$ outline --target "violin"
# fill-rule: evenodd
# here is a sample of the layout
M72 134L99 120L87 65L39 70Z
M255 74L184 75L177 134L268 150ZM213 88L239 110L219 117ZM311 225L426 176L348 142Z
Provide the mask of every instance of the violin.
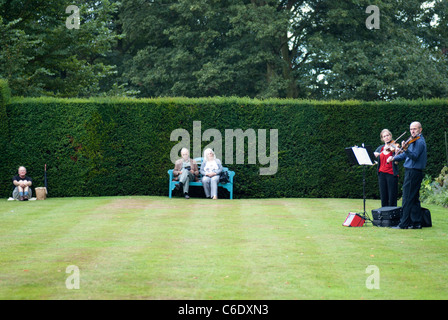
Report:
M397 149L396 154L397 155L407 150L411 144L420 139L420 136L412 137L412 136L407 139L402 147Z
M395 150L399 148L399 144L397 143L394 142L396 141L392 141L390 142L384 147L384 151L389 152L393 152Z
M386 152L390 152L396 150L397 150L401 147L400 146L396 141L402 137L406 132L406 130L404 133L400 135L397 139L393 140L388 143L386 143L386 147L385 145L384 149Z

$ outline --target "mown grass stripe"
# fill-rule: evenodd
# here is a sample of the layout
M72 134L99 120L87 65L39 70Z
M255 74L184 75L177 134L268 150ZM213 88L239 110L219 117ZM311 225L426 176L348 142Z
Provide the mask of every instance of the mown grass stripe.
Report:
M165 253L170 250L172 237L180 235L184 228L178 217L182 214L181 208L169 206L155 199L135 197L123 202L119 199L108 206L107 211L111 214L118 215L116 221L111 222L108 227L103 230L104 235L100 234L90 235L102 238L109 236L109 240L98 247L102 248L86 264L79 266L83 272L83 285L89 293L89 299L120 297L118 298L145 298L151 296L151 287L147 285L153 273L166 268L163 266ZM138 205L131 206L134 201ZM176 218L172 219L173 214Z

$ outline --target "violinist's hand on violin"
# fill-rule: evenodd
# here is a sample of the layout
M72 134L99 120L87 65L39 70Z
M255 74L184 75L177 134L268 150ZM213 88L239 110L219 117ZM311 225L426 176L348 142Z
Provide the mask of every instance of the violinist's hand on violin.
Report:
M393 156L389 156L387 160L387 163L391 163L389 162L393 161Z

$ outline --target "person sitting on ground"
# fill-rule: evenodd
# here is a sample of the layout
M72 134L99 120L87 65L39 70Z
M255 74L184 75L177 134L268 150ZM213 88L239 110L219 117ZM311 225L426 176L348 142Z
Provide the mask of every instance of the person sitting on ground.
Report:
M18 175L14 176L12 179L13 183L15 187L13 193L13 198L20 201L29 200L32 196L32 189L31 191L32 180L30 177L26 176L27 171L25 167L21 165L18 169Z
M209 148L204 151L204 158L203 162L201 166L201 174L203 175L202 180L204 191L207 198L217 199L218 191L218 186L220 178L220 173L222 172L223 168L220 160L216 158L215 154L212 149Z
M177 190L183 190L183 194L186 199L189 199L189 193L188 195L189 187L189 183L197 178L199 174L198 166L195 160L190 158L189 154L189 150L186 148L181 148L181 158L175 162L175 166L173 172L174 180L179 180L179 183L175 185Z

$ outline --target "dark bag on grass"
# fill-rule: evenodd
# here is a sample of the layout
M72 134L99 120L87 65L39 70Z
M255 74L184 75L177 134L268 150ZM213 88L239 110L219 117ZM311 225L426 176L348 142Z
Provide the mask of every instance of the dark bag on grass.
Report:
M432 227L432 221L430 212L431 211L426 208L421 208L422 212L422 224L421 222L422 227Z

